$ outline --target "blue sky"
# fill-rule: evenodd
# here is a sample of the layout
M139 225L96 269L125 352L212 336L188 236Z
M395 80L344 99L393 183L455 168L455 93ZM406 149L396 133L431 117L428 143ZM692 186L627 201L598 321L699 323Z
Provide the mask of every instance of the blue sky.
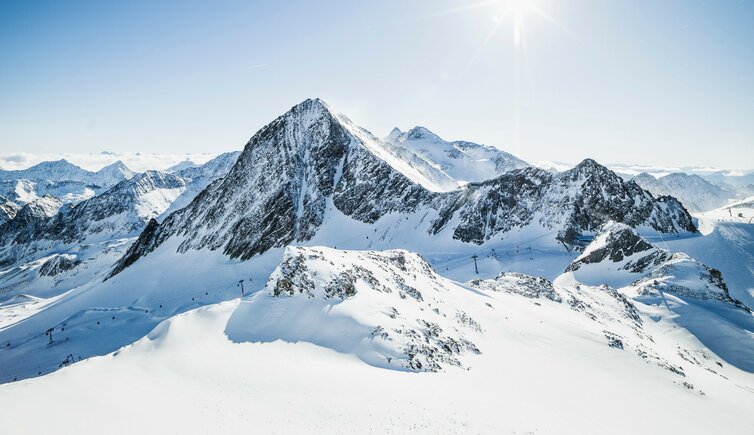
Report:
M380 137L394 127L426 126L447 139L464 139L497 146L532 161L546 160L575 162L589 156L601 162L754 168L754 1L533 0L519 1L514 14L508 1L395 1L214 1L210 2L124 1L0 1L0 152L216 152L241 148L254 132L304 98L319 96ZM521 25L519 45L514 42L515 16Z

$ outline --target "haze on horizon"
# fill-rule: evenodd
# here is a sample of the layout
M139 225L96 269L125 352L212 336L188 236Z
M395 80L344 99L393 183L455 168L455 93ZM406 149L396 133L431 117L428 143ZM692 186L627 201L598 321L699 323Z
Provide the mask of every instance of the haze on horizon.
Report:
M546 160L574 163L588 156L605 163L751 168L754 161L754 37L754 1L601 1L597 0L391 1L377 2L193 2L3 2L0 11L0 153L94 153L98 152L213 153L240 148L254 132L305 98L320 97L380 137L396 126L404 130L421 124L447 139L463 139L496 146L531 162Z

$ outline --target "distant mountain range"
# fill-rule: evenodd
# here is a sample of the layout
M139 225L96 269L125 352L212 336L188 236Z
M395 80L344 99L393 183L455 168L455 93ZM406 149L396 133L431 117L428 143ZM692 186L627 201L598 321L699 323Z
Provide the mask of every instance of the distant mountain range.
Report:
M677 198L689 211L697 213L718 208L730 203L738 195L734 191L722 188L695 174L673 173L657 178L647 173L643 173L631 178L639 185L655 195L668 195Z

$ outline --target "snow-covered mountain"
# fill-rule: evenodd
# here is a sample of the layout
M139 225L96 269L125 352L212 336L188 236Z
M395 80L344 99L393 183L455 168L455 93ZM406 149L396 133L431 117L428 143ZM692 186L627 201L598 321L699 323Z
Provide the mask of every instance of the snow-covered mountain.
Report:
M124 403L132 404L161 431L212 431L201 422L225 414L223 430L240 431L253 419L258 431L300 431L304 419L323 432L337 432L346 418L351 432L397 429L372 415L396 415L401 428L421 428L431 432L557 432L564 419L595 432L646 430L646 421L625 416L653 414L652 428L661 431L745 432L754 421L748 412L754 385L754 319L751 310L749 262L726 260L752 250L754 243L741 222L701 236L685 208L674 198L654 195L590 159L555 174L529 165L442 192L427 171L320 100L304 101L254 134L242 152L222 155L200 167L186 168L175 173L145 172L75 206L49 196L33 200L0 228L0 383L57 373L0 387L0 408L26 419L28 403L52 409L52 416L85 421L84 411L111 420ZM22 426L46 433L54 422L36 418ZM134 393L101 396L102 389L117 388L126 379ZM91 407L58 406L72 392ZM206 398L223 400L222 411L202 403ZM175 396L173 385L196 394ZM402 148L418 159L420 149ZM519 417L501 416L501 407Z
M110 239L113 235L126 236L140 232L148 221L161 215L185 189L187 182L180 177L157 171L146 171L116 185L104 193L72 207L70 211L59 214L51 224L49 235L54 233L65 240L84 240L102 232Z
M378 252L349 252L320 247L314 248L289 247L254 304L250 304L243 316L256 320L254 326L239 325L231 340L251 341L283 339L287 341L306 341L354 354L369 365L393 370L438 371L446 367L464 367L463 359L481 353L473 342L482 330L477 322L457 306L458 293L448 281L443 279L418 255L402 250ZM336 321L326 307L338 305Z
M76 181L86 183L90 182L94 173L83 169L63 159L56 161L42 162L27 169L19 170L6 170L0 171L0 179L5 180L16 180L20 179L33 180L64 181Z
M521 169L529 166L526 162L510 154L496 148L465 141L446 141L426 128L418 126L404 132L395 127L384 140L386 147L410 165L421 172L444 190L453 190L470 182L479 182L495 178L506 172L515 169Z
M123 163L119 161L104 167L98 171L94 172L88 171L73 164L64 159L55 161L42 162L27 169L17 170L0 170L0 180L19 180L65 182L75 182L82 183L99 188L108 188L122 181L133 177L135 173L126 167Z
M89 182L97 186L107 188L116 185L122 181L131 179L138 174L130 169L120 160L102 168L98 171L94 173Z
M30 202L19 209L13 219L0 226L0 240L4 246L10 243L9 235L18 235L22 237L29 237L29 232L41 225L48 219L56 215L63 205L62 201L57 198L48 195Z
M694 174L690 175L683 173L673 173L657 178L645 172L633 177L633 181L656 196L665 195L676 197L690 212L702 212L718 208L728 203L736 197L736 193L719 187Z
M671 254L648 243L630 228L619 224L609 224L582 255L573 262L556 282L562 284L574 282L590 285L609 285L625 296L653 308L647 312L657 311L658 315L671 317L676 325L687 330L712 351L730 363L748 372L754 371L754 343L749 332L754 325L754 318L750 307L732 296L723 273L696 260L684 253Z
M754 172L746 172L742 173L738 171L716 171L716 172L704 174L703 177L710 182L726 189L732 189L745 188L743 187L754 185Z
M574 272L581 282L589 283L596 278L601 283L608 279L604 276L608 274L611 281L616 278L617 273L624 272L628 274L644 273L655 268L670 258L671 254L666 250L656 248L642 238L629 226L620 223L608 222L595 238L569 266L566 271ZM610 269L600 276L593 269L600 264L608 264ZM576 272L583 267L589 269L588 278L581 277L581 272Z
M65 203L74 204L99 194L122 181L132 178L136 174L119 161L104 167L96 172L87 171L63 159L58 161L43 162L27 169L10 171L0 170L0 196L3 196L19 205L25 204L47 195L56 197Z
M92 197L104 190L96 186L78 181L59 181L39 180L35 181L24 179L17 180L8 180L0 181L0 194L20 205L28 203L36 199L46 195L55 196L65 203L69 203L73 204Z
M187 159L169 167L164 172L171 173L175 173L182 170L192 168L199 166L198 164L194 162L187 158Z
M73 254L79 261L89 258L93 260L113 243L120 239L128 240L142 231L148 221L161 215L185 189L186 181L174 175L152 171L148 171L121 182L103 194L62 209L62 202L56 198L48 196L36 200L23 207L13 219L0 226L0 263L5 267L17 267L17 271L32 272L35 268L28 265L41 259L64 253ZM18 275L11 273L0 278L0 294L6 293L9 288L18 289ZM29 284L30 277L24 275L23 279ZM83 258L83 252L90 256ZM102 271L92 270L95 274Z
M77 204L65 206L57 217L46 216L41 223L30 226L17 222L0 228L0 238L7 243L0 250L0 261L7 269L0 276L0 299L22 291L27 295L54 295L90 281L108 270L151 219L161 220L163 216L186 205L210 183L224 176L239 153L226 153L190 171L191 178L155 171L138 174L99 195ZM10 201L7 210L13 215L13 209L21 207ZM114 165L111 169L119 169L120 165Z
M34 261L48 254L72 250L79 246L93 254L90 244L94 242L107 245L107 241L127 240L137 235L151 219L160 219L166 213L177 209L188 203L211 182L225 175L239 153L225 153L202 165L186 171L192 178L155 171L149 171L129 177L103 193L67 208L58 217L45 216L46 222L30 227L20 221L0 228L0 237L6 244L0 251L0 263L7 266L13 264ZM122 164L114 164L96 174L110 174L130 175ZM16 216L14 210L21 207L10 201L2 210L7 210L9 218ZM23 183L35 187L44 183L56 183L56 182ZM45 201L65 199L47 195ZM32 205L44 202L35 200ZM0 291L4 285L0 282Z
M228 175L199 194L191 204L167 217L163 223L151 225L116 268L116 273L170 239L179 240L179 252L203 248L220 249L229 257L247 259L273 248L312 239L328 221L341 215L353 221L383 227L383 218L404 215L405 219L384 230L382 240L389 239L387 233L415 234L414 239L447 239L479 245L516 230L535 228L554 233L563 243L572 244L580 233L595 231L608 220L620 220L630 225L667 233L692 232L696 230L686 210L672 198L655 198L632 182L627 182L592 160L586 160L573 169L557 175L531 167L505 173L498 178L450 192L432 192L402 173L404 163L385 153L378 140L318 99L304 101L262 129L252 137Z

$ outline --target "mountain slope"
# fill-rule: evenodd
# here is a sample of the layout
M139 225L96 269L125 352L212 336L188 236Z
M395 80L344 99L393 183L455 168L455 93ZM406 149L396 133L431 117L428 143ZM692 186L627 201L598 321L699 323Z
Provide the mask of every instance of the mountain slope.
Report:
M13 219L21 208L21 206L14 202L4 197L0 196L0 225L8 221Z

